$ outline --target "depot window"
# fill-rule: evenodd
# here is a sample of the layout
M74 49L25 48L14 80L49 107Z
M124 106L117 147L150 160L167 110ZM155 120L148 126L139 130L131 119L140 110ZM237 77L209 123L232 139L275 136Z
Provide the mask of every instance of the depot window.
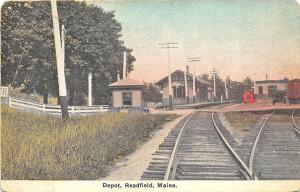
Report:
M259 94L263 94L263 86L259 86L258 88L259 90Z
M185 87L183 86L177 86L179 87L175 86L173 88L173 97L176 98L185 98Z
M132 105L132 93L130 92L126 92L122 93L123 95L122 94L123 100L123 105Z

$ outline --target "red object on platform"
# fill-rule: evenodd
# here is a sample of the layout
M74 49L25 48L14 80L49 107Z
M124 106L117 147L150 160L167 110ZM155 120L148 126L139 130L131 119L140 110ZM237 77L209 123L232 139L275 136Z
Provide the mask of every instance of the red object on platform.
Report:
M244 103L254 103L255 102L255 98L254 93L248 90L243 93L243 98L242 98Z
M290 102L291 103L297 103L295 102L300 101L300 79L295 79L288 82L288 93L287 95Z

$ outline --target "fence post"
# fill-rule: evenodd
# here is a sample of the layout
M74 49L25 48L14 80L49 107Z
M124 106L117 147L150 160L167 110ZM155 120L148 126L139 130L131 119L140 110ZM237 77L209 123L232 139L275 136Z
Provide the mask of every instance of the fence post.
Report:
M76 113L75 112L74 106L71 106L72 114Z
M104 106L100 105L100 113L104 112L103 111L103 107Z
M46 109L45 104L43 104L42 109L43 112L45 112L45 107Z
M11 97L8 97L8 104L10 108L11 106Z

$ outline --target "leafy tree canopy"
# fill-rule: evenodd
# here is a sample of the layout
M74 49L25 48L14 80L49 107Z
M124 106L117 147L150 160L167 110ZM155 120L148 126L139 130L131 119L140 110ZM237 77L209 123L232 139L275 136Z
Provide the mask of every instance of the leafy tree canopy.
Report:
M93 75L93 93L96 104L108 103L110 94L108 88L109 84L117 80L117 72L122 70L123 51L127 52L127 69L131 72L135 59L131 49L125 47L124 43L121 39L121 24L114 18L114 12L104 12L102 8L86 4L85 2L69 1L60 1L58 4L59 23L64 26L66 31L65 38L65 63L66 79L70 104L81 104L85 95L87 95L87 78L90 71ZM53 97L58 95L57 71L56 66L51 9L50 2L43 1L31 2L21 2L11 1L5 3L2 7L1 33L2 37L2 58L1 73L2 79L1 84L16 87L25 86L22 92L31 93L37 93L47 96L49 92Z

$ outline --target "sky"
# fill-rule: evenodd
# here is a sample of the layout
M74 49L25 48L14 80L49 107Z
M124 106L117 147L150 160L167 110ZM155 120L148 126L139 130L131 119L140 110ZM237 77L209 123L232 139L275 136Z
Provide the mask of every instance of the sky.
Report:
M269 79L300 78L300 5L294 0L191 0L184 1L180 0L147 0L143 1L137 0L109 1L89 1L95 5L100 6L106 11L115 11L116 19L122 24L122 39L127 47L133 49L133 54L136 58L134 65L134 71L130 73L130 77L147 82L156 82L168 74L168 60L167 49L160 49L158 44L166 42L176 42L178 48L170 49L171 72L177 69L184 69L188 63L192 69L192 63L187 61L187 57L200 57L201 61L195 64L196 74L209 73L214 67L222 78L229 76L234 80L242 80L249 76L254 80L264 80L267 73Z

